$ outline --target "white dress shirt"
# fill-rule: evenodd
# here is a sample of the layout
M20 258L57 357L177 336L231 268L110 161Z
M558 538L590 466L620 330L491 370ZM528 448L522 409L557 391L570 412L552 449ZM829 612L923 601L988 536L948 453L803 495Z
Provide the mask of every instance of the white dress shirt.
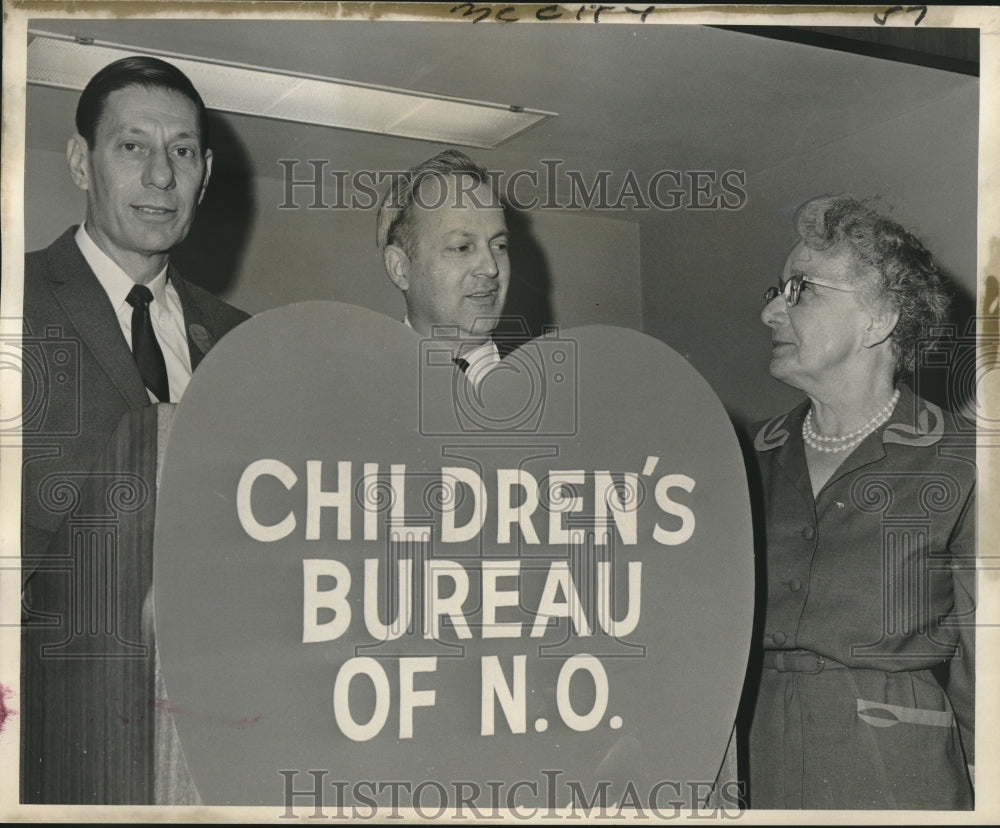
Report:
M498 349L493 339L489 338L473 349L463 353L460 349L462 340L454 340L455 349L455 357L460 357L468 361L468 367L464 373L469 382L477 389L486 375L501 361ZM407 315L403 320L403 324L415 331Z
M163 354L167 372L171 403L179 401L191 378L192 370L182 307L177 291L167 278L166 266L146 285L154 296L150 306L150 314L154 332ZM135 283L107 254L98 247L81 224L75 236L78 247L107 294L118 319L128 347L132 347L131 323L133 308L127 301L127 297ZM147 389L151 402L159 402L158 398Z

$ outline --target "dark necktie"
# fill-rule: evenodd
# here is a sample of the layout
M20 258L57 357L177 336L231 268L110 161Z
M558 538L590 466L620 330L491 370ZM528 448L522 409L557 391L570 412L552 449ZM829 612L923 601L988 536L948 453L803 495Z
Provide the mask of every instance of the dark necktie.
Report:
M464 358L460 357L456 357L452 360L458 367L463 374L467 372L471 364Z
M132 351L140 373L146 386L161 402L170 402L169 385L164 357L153 330L149 306L154 297L147 286L136 284L127 296L127 301L133 308L131 325Z

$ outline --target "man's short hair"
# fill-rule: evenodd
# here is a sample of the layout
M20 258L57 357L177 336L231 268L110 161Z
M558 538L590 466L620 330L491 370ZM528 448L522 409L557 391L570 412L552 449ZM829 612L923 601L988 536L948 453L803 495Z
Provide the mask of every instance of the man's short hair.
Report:
M450 148L413 167L403 175L394 176L390 186L380 202L377 215L376 243L379 251L383 252L388 245L397 245L412 257L415 247L415 200L419 201L420 187L427 178L449 176L471 176L477 184L493 185L487 170L460 151ZM498 207L502 206L495 189L493 201L488 206Z
M94 146L98 124L104 112L108 97L114 92L132 86L138 86L150 89L162 89L180 94L192 101L197 108L203 153L207 150L209 133L206 107L201 97L187 76L173 65L157 58L146 56L130 56L116 61L104 67L92 77L81 94L76 111L75 120L77 132L85 139L89 148Z

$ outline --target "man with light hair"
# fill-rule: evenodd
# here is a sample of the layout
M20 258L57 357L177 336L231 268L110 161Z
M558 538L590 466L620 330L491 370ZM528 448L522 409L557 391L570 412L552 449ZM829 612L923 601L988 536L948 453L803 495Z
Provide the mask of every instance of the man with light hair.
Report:
M503 310L509 284L508 230L502 205L485 169L461 152L451 148L411 168L405 175L395 177L379 206L377 221L377 243L389 279L403 293L407 310L404 323L423 336L452 341L453 359L474 386L500 361L500 353L492 337Z

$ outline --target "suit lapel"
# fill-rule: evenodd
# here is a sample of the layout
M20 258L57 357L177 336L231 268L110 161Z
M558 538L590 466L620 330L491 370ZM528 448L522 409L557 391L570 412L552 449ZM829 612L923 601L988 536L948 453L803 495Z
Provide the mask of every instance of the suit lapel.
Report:
M149 398L108 297L77 246L73 235L74 227L50 247L50 278L53 294L81 338L83 344L90 352L131 408L147 406Z
M171 283L177 292L183 310L185 331L188 344L191 367L192 372L197 368L200 362L215 343L208 320L204 316L201 306L194 300L188 285L184 280L180 278L175 268L171 265L168 271L168 275Z

